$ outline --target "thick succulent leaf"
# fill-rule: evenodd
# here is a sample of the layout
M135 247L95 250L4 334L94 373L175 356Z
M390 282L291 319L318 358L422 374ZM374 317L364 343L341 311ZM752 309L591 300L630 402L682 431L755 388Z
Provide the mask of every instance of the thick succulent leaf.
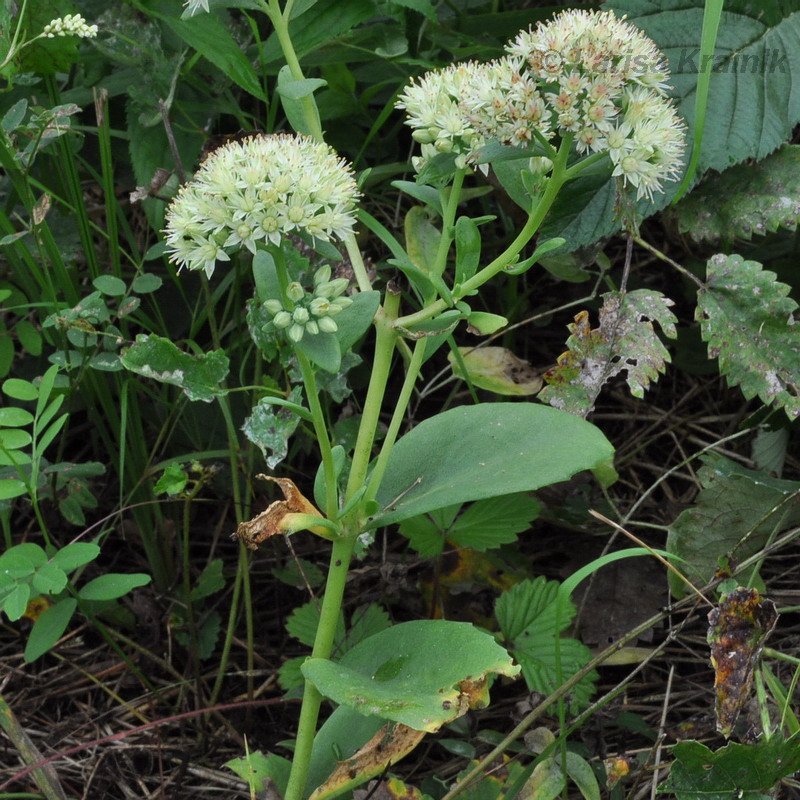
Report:
M652 321L657 321L666 335L674 339L676 318L669 309L673 302L656 291L637 290L626 294L614 292L603 295L603 305L600 311L600 325L596 330L589 329L588 312L583 311L576 315L574 323L568 325L571 335L567 341L568 351L558 358L557 366L545 373L546 387L540 392L540 399L555 407L583 416L590 412L599 393L606 382L624 370L627 374L626 379L632 394L640 399L652 380L656 380L670 360L670 355L655 332Z
M362 714L378 716L422 731L435 732L443 725L463 715L476 701L485 698L485 681L489 673L513 676L519 672L506 651L488 634L469 624L440 620L419 620L399 624L367 638L347 652L338 663L319 658L310 658L303 664L302 673L325 696Z
M794 231L800 219L800 146L787 145L755 165L737 165L720 174L714 174L677 205L674 210L680 231L688 234L696 241L730 242L737 237L748 239L754 234L763 234L776 231L780 226Z
M797 303L789 297L790 287L776 280L776 274L763 269L758 262L744 260L741 256L718 254L708 260L706 286L698 292L696 318L700 322L702 337L709 345L709 357L719 359L719 369L730 384L739 386L747 399L758 396L765 404L783 408L791 419L800 418L800 320L796 315Z
M393 450L376 499L382 511L370 522L371 526L392 524L431 511L459 503L536 489L569 478L580 470L593 469L599 480L613 482L616 476L611 465L613 448L598 428L565 412L534 403L486 403L451 409L422 422L398 441Z

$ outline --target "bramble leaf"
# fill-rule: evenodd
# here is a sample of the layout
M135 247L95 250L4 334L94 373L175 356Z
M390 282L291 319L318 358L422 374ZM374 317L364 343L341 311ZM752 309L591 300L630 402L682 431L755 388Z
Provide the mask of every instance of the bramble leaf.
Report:
M668 778L658 789L659 793L673 793L676 800L759 800L773 789L778 780L800 769L800 738L796 735L784 741L776 734L769 739L762 739L754 744L748 745L733 742L714 752L700 742L686 741L677 743L672 751L675 758Z
M718 358L720 371L731 385L738 385L747 399L757 396L766 404L783 408L790 418L800 417L800 320L796 313L798 304L788 296L791 287L776 280L776 274L765 269L757 262L744 260L740 255L717 254L708 260L706 286L698 292L696 318L700 322L702 338L709 343L709 357Z
M540 392L540 399L555 407L583 416L590 412L603 385L622 371L628 372L626 380L633 396L641 398L652 380L656 380L670 360L670 355L655 332L652 321L657 321L665 334L671 338L676 336L675 324L677 320L668 307L674 303L660 293L647 290L637 290L624 294L613 292L603 295L604 304L600 311L600 323L597 329L589 329L588 312L583 311L576 315L575 322L567 326L571 333L567 341L568 351L558 358L557 366L545 373L544 378L548 385Z
M737 165L720 174L713 174L674 208L680 232L689 234L696 242L705 240L730 242L736 237L750 239L754 233L763 235L783 227L793 231L800 220L800 146L786 145L757 164Z
M800 483L771 478L762 473L744 468L719 455L707 455L698 474L702 488L693 507L683 511L670 527L667 539L667 550L683 559L680 570L697 586L704 585L713 578L720 558L728 556L741 560L759 551L778 528L778 532L800 521ZM686 594L686 586L670 572L669 581L674 595L679 598Z

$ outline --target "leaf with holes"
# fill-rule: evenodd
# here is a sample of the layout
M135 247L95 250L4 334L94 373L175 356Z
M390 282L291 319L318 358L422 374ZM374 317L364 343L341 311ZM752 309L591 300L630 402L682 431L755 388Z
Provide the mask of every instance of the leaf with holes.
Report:
M587 311L580 312L568 327L571 333L567 341L568 350L558 358L557 366L546 372L544 378L547 384L540 394L540 399L557 408L585 416L593 409L596 398L606 382L623 371L627 372L627 382L633 395L641 398L648 387L664 370L671 357L654 330L653 321L657 321L666 335L672 338L676 336L675 317L669 309L673 302L658 292L638 290L624 294L613 292L603 295L603 305L600 311L600 323L598 329L590 329Z
M702 338L709 344L709 357L718 358L720 371L731 385L739 385L746 398L759 397L763 403L782 408L791 419L800 418L800 318L796 313L798 304L788 296L791 287L776 280L775 273L763 269L759 262L745 260L739 255L718 254L708 260L706 286L698 292L696 318L700 322Z

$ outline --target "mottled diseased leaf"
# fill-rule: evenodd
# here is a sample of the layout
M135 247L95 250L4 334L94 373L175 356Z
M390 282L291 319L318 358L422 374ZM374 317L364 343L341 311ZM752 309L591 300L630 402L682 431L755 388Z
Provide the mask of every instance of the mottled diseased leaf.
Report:
M795 313L799 305L789 297L790 287L776 280L776 274L765 269L757 262L744 260L741 256L718 254L708 260L706 286L698 292L696 318L700 322L703 341L709 342L709 357L718 358L720 371L731 385L738 385L747 399L757 396L766 404L782 408L792 420L800 417L800 320Z
M186 353L180 350L168 339L154 335L138 334L134 344L123 351L120 360L124 367L134 373L166 383L178 386L190 400L198 400L211 403L215 397L223 392L219 384L227 377L229 369L229 361L223 350L213 351L197 356Z
M426 731L420 731L398 723L387 722L368 742L349 758L337 763L336 767L329 777L310 796L309 800L325 800L357 786L375 776L380 774L387 768L400 760L413 750L426 735Z
M775 627L778 615L775 603L762 597L756 589L738 587L735 591L723 596L719 605L708 613L709 625L707 637L711 653L711 661L715 671L715 707L718 731L728 738L744 705L748 700L754 672L766 639Z
M541 576L535 579L523 581L501 595L496 604L496 617L506 640L510 642L510 650L522 668L522 673L531 691L551 694L559 685L556 663L556 638L559 643L562 681L570 678L591 659L591 653L587 647L575 639L561 637L561 633L569 626L576 612L574 604L559 596L559 585L557 581L548 581ZM593 670L573 688L569 703L570 712L576 713L588 705L599 675Z
M458 349L468 376L474 386L502 395L511 396L534 395L542 388L542 378L529 363L519 358L511 351L503 347L489 347L480 348L460 347ZM454 374L459 377L464 378L460 364L453 353L449 353L448 358Z
M299 424L300 418L294 411L284 406L273 405L268 397L260 400L242 426L242 430L250 441L257 445L261 451L270 470L274 470L277 465L282 462L288 452L288 443ZM302 387L296 385L287 399L296 404L300 404L302 400Z
M706 455L698 476L702 487L692 508L684 510L670 527L667 539L667 550L683 559L681 570L695 586L703 586L713 578L720 558L725 557L741 560L758 552L772 535L800 522L800 483L770 478L764 473L746 469L719 455ZM677 598L684 596L688 590L681 580L669 574L670 587Z
M689 234L695 241L730 242L737 237L750 239L754 233L763 235L782 227L794 231L800 219L800 145L786 145L757 164L738 165L707 179L674 208L680 231Z
M547 384L539 398L553 406L585 417L593 409L596 398L606 382L623 371L627 372L626 380L633 396L641 398L651 382L658 379L671 357L654 330L653 321L657 321L665 334L671 338L676 336L675 317L669 309L673 302L659 293L646 290L636 290L625 294L615 292L604 294L599 327L591 330L586 311L579 312L573 323L567 326L571 334L567 341L568 351L558 357L557 366L545 372L544 379Z
M762 800L767 792L771 798L774 785L782 778L800 769L800 738L796 735L784 741L779 735L774 735L769 739L762 739L754 744L746 745L733 742L714 752L698 741L683 741L676 744L672 752L675 759L672 765L668 779L659 787L659 793L670 793L678 800Z

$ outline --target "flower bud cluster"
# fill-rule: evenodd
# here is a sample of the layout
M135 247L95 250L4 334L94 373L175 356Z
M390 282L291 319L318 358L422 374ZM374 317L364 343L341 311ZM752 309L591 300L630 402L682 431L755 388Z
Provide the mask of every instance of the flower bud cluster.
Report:
M165 235L170 261L189 269L203 269L210 278L217 260L230 260L229 251L244 247L255 254L258 241L278 245L284 235L293 232L305 232L318 239L342 238L350 233L355 223L355 209L359 195L350 166L327 145L299 135L278 134L254 136L224 145L209 155L191 181L182 188L167 210Z
M69 36L77 36L81 38L93 38L97 36L98 30L98 25L87 25L86 21L81 15L76 13L67 15L62 18L56 18L49 22L44 28L41 35L45 38L51 38Z
M349 284L346 278L331 279L331 268L327 265L317 270L313 278L313 288L311 292L306 291L300 283L294 282L287 287L287 304L277 299L271 299L264 302L264 308L273 317L267 328L271 330L283 330L290 341L294 343L300 342L305 334L314 335L321 333L335 333L338 329L337 323L333 318L353 302L349 297L342 296Z
M661 181L675 178L681 169L684 146L684 126L666 96L668 73L665 59L653 42L636 27L615 17L613 12L573 10L560 13L552 21L539 24L535 30L523 31L506 47L507 57L483 64L472 62L429 73L407 87L396 105L405 110L415 139L422 142L422 157L413 164L418 169L437 152L457 152L456 166L464 167L486 141L492 140L525 147L536 139L550 140L555 136L573 135L578 153L608 152L616 174L635 187L640 198L662 190Z

